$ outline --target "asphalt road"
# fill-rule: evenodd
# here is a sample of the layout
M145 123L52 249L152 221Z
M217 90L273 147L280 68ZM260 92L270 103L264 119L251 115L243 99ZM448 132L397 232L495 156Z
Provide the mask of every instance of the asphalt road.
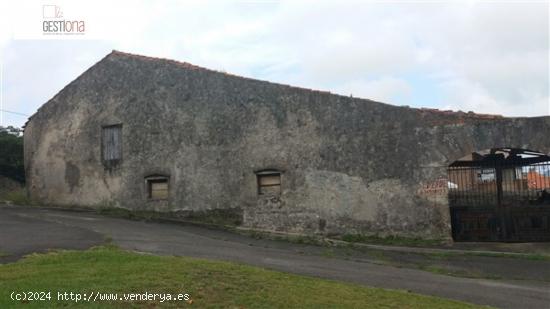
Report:
M121 248L164 255L179 255L237 262L293 273L350 282L377 287L407 290L418 293L443 297L480 304L506 308L550 308L550 284L541 282L489 280L461 278L441 275L414 269L399 268L377 264L361 258L344 259L325 256L326 248L275 241L254 239L248 237L227 232L189 225L141 222L107 217L85 212L72 212L22 207L0 206L0 252L9 255L0 257L0 262L11 262L26 254L34 252L43 252L49 249L84 249L109 239Z

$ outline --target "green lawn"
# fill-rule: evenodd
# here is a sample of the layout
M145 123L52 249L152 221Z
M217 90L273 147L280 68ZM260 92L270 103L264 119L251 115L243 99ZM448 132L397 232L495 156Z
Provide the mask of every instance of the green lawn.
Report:
M127 308L138 307L155 308L159 307L270 308L464 308L474 308L472 305L434 297L424 296L403 291L387 290L307 277L268 270L234 263L222 262L191 258L147 255L124 251L113 247L100 247L84 251L63 251L32 255L16 263L0 265L0 308L22 307L27 308L62 307L118 307ZM181 301L163 302L155 301L113 302L57 301L57 291L81 293L88 295L92 292L109 293L119 292L119 297L123 297L122 293L189 293L191 300L187 302ZM10 296L12 291L52 291L51 301L11 301Z

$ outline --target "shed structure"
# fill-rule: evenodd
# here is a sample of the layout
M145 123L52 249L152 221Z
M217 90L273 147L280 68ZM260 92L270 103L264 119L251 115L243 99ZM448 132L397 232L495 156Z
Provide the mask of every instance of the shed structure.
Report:
M111 207L160 212L174 218L203 217L207 219L216 217L256 229L303 233L338 234L356 233L430 238L451 237L448 167L456 160L481 149L530 149L543 155L550 153L550 117L516 118L395 106L379 102L241 77L199 67L186 63L113 51L60 91L29 119L24 133L27 186L30 197L43 203L69 206ZM527 188L538 191L545 185L537 180L539 176L526 172ZM507 190L504 186L499 196L504 202ZM525 186L512 181L511 186ZM492 190L489 183L484 190Z

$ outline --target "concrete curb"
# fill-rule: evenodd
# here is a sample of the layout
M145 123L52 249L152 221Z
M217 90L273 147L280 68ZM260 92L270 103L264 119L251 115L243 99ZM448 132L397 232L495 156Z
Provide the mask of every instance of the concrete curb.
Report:
M338 246L349 246L377 250L408 253L431 254L447 254L470 255L481 255L502 256L506 256L522 258L527 258L532 256L533 254L510 251L473 250L462 249L442 248L412 247L407 246L387 245L373 244L354 242L349 242L338 239L316 235L312 235L295 233L289 233L278 231L264 230L260 230L241 227L237 227L235 230L249 232L257 232L275 236L298 237L304 237L315 238L321 243L323 243ZM550 255L540 254L541 255L550 257Z

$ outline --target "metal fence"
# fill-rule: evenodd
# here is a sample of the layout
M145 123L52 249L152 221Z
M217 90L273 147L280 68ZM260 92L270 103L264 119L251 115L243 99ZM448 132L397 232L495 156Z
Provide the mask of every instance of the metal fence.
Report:
M550 162L547 157L540 156L536 158L520 158L504 160L487 160L457 161L448 168L448 192L453 238L457 241L550 241Z
M449 167L448 171L449 183L449 203L451 207L458 206L482 207L493 206L509 206L516 207L532 205L539 205L550 204L550 162L545 162L522 166L497 165L493 166L461 166Z

